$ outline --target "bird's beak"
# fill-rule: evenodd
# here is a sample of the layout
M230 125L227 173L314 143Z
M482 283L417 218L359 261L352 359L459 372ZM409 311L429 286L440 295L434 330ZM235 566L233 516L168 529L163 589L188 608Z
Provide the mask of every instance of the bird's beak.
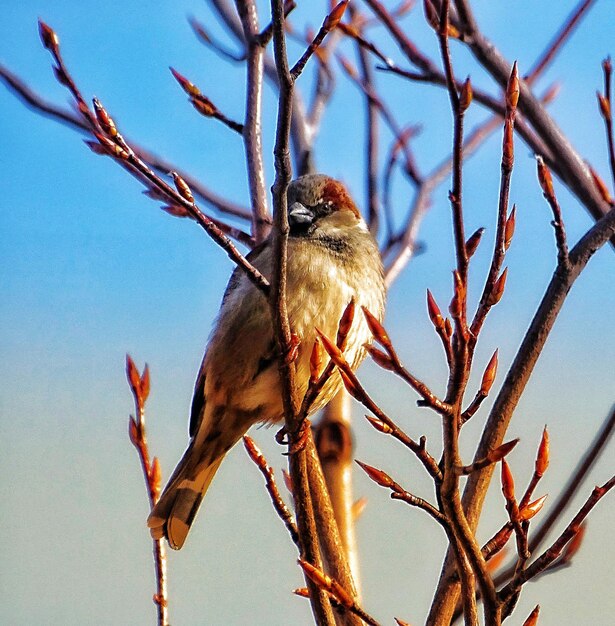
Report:
M294 202L288 209L289 226L307 227L314 221L314 212L310 209L299 202Z

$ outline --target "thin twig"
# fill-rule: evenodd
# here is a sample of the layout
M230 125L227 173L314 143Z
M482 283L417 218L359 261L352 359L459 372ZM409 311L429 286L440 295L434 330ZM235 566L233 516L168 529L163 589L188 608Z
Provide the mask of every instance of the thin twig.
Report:
M502 148L500 185L495 242L490 267L479 303L471 324L470 343L470 353L472 354L479 334L486 317L492 306L500 299L502 291L499 287L502 266L507 248L510 243L510 237L505 236L509 222L509 215L508 211L510 186L514 159L514 152L513 133L519 94L519 82L517 66L515 62L510 76L506 92L506 105Z
M569 254L565 229L561 210L554 191L553 182L549 170L541 156L537 156L538 178L543 191L544 196L552 210L554 219L552 222L555 232L555 236L558 254L558 264L563 267L567 265Z
M199 40L206 46L211 49L217 54L225 60L237 63L243 62L246 58L245 54L240 54L232 51L214 38L212 36L206 29L204 25L193 17L188 17L188 22Z
M546 145L551 155L557 155L557 164L548 161L549 166L554 170L571 191L581 202L596 222L611 209L594 185L588 167L567 138L532 92L525 81L520 81L520 110L532 125L537 133ZM467 40L468 46L478 61L502 87L507 83L511 66L492 43L477 29L473 16L470 21L474 24L469 29L470 36ZM472 15L467 0L457 0L456 5L464 7L464 11Z
M336 28L344 13L348 4L349 0L341 0L331 11L325 18L318 32L300 58L295 64L290 71L292 79L295 80L299 77L308 61L316 51L329 33Z
M246 65L247 69L246 80L246 96L245 119L242 131L244 142L252 211L252 235L258 244L268 235L270 228L269 214L263 157L262 134L262 97L265 45L259 35L259 22L255 0L236 2L238 11L242 24L247 48Z
M138 454L147 489L150 508L151 510L159 499L161 476L159 461L155 456L150 463L150 458L145 425L145 404L149 395L150 385L149 369L146 364L142 374L139 373L131 357L126 355L126 374L135 402L135 417L129 416L129 437ZM153 539L153 551L157 591L153 598L157 608L158 626L168 626L169 622L168 611L168 597L166 547L163 539Z
M64 124L74 130L91 134L91 128L89 124L72 112L44 100L41 96L30 89L21 79L0 64L0 78L11 92L36 112L44 115L57 122ZM245 219L250 219L250 211L223 198L216 194L180 168L143 147L135 145L132 141L128 141L139 158L147 163L160 174L166 175L170 171L177 171L189 185L194 194L198 196L207 204L221 212Z
M342 352L325 336L320 334L324 346L332 360L338 368L347 391L356 399L360 402L378 418L382 422L391 428L397 428L394 423L373 400L362 386L352 369L343 356ZM425 447L416 442L406 435L402 433L403 437L399 439L415 453L430 475L437 477L441 475L438 465L433 457L426 452Z
M598 94L598 97L601 111L605 124L606 135L610 166L613 182L615 185L615 141L613 127L613 105L611 89L612 69L612 65L610 56L602 62L604 78L604 95Z
M269 282L250 264L218 226L199 209L189 188L180 176L174 173L175 181L181 183L176 191L156 174L135 152L117 131L115 124L98 100L94 99L95 114L91 111L66 66L60 53L59 40L55 32L43 22L39 22L39 29L43 43L55 60L54 71L58 80L70 91L82 116L103 149L120 164L142 181L146 180L171 200L172 205L179 206L197 222L219 246L223 248L234 262L245 271L248 278L266 295L269 289Z
M219 110L218 108L211 100L201 93L200 89L175 69L171 67L170 69L173 75L183 90L188 96L191 103L196 110L203 116L216 119L241 136L244 131L243 125L231 119Z
M596 486L586 502L554 543L537 559L526 569L521 572L518 577L499 591L498 595L501 601L507 601L523 584L547 569L555 560L559 556L566 545L575 535L579 530L583 521L604 495L615 486L615 476L614 476L602 486Z
M569 16L566 21L549 43L539 58L524 77L525 82L530 82L540 75L552 61L569 39L573 31L585 14L591 7L595 0L581 0Z
M270 303L274 330L279 353L284 356L278 359L286 428L291 444L298 437L301 424L297 423L299 408L295 380L295 364L284 357L290 353L291 339L291 330L288 317L286 293L287 247L289 230L286 192L291 179L291 166L288 146L290 137L292 97L294 82L289 70L284 29L284 9L282 0L271 0L274 50L279 87L278 116L274 153L276 174L273 187L274 225L273 243L274 251L274 265ZM322 570L319 544L310 491L306 449L304 445L290 454L289 465L293 487L293 495L301 548L301 558ZM310 601L318 626L333 626L335 622L330 602L326 593L308 578L306 582L310 590ZM311 437L307 437L307 445L311 444Z
M361 621L371 626L380 626L380 624L359 605L356 600L336 579L329 576L306 561L300 559L299 563L307 577L317 585L322 590L331 596L340 607L354 614L361 619Z
M468 350L467 307L467 288L468 256L464 231L462 195L463 124L465 111L471 102L471 87L468 79L464 85L460 96L457 91L448 42L449 26L449 0L444 0L440 9L438 36L453 117L453 179L452 190L449 196L452 206L456 262L454 297L449 308L455 325L453 337L453 359L445 402L453 408L450 414L443 417L443 452L441 465L444 478L439 489L439 499L443 512L449 520L451 544L455 553L464 599L464 616L467 623L476 623L475 609L469 602L468 596L474 596L474 587L463 569L467 560L482 592L485 620L488 624L498 624L500 618L495 589L484 558L465 516L461 503L459 488L459 477L455 468L460 465L459 446L459 429L461 425L461 403L469 375L470 355Z
M284 502L281 496L275 480L274 472L259 448L256 445L253 439L247 435L243 437L244 445L248 454L265 478L265 484L275 510L285 525L294 543L299 547L299 540L297 527L288 508Z
M366 95L365 99L366 131L365 143L366 157L366 166L365 171L368 214L368 222L371 233L376 237L379 231L380 211L378 185L378 137L379 133L377 107L374 101ZM370 92L374 90L374 74L368 54L361 46L357 44L357 49L361 73L361 80Z
M426 512L444 528L448 528L448 519L435 506L423 499L412 494L404 489L385 472L356 459L356 463L363 469L370 479L379 485L391 491L390 497L405 502L411 506L419 508Z

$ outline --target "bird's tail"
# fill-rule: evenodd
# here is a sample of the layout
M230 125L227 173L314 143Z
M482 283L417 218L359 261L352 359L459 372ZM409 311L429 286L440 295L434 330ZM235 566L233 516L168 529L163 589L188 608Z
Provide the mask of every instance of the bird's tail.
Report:
M224 457L224 453L208 463L196 465L190 462L191 447L185 453L155 506L148 517L147 524L154 539L166 538L173 549L180 549L183 545L202 500L209 486Z

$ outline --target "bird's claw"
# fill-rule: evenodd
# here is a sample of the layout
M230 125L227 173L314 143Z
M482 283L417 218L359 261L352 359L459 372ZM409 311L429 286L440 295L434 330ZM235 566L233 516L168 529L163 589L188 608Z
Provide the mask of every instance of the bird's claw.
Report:
M290 433L285 425L275 435L276 442L282 445L288 445L288 451L284 454L289 455L295 454L304 449L307 441L311 426L309 419L303 419L298 427L294 432Z

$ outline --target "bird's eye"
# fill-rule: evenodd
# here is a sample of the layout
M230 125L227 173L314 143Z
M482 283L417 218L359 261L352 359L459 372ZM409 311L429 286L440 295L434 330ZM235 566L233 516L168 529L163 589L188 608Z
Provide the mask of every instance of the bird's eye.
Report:
M333 212L334 208L334 204L330 201L325 201L327 202L322 202L318 204L317 211L319 215L320 216L324 216L329 214Z

